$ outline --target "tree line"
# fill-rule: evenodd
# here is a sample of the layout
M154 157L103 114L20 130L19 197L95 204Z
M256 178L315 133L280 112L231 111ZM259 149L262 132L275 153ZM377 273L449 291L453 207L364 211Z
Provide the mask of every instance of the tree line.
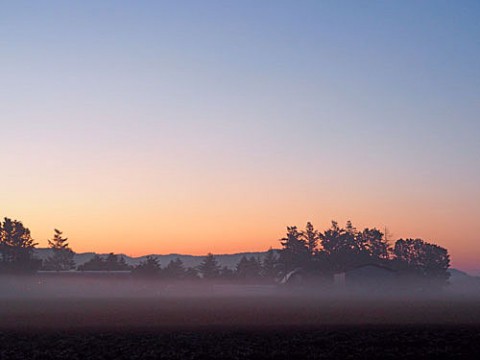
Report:
M274 274L274 264L277 259L274 250L269 250L263 260L255 257L242 257L234 269L225 266L221 267L215 256L209 252L198 267L186 267L180 258L176 258L163 267L155 256L148 256L136 266L129 265L123 256L112 253L104 256L96 255L85 263L77 266L74 261L75 253L69 245L68 240L59 229L54 229L53 238L48 240L48 246L53 253L45 260L35 258L34 251L37 244L32 238L29 229L25 227L21 221L4 218L4 222L0 222L0 273L33 273L39 270L50 271L130 271L133 276L150 278L184 280L208 279L213 280L217 279L230 280L253 280L268 279L273 280Z
M131 271L133 276L143 277L193 280L198 279L217 279L247 281L273 281L296 269L300 268L312 274L328 276L340 272L344 272L363 265L377 265L387 267L403 275L434 280L440 283L445 283L449 276L448 269L451 260L446 249L419 239L398 239L392 245L383 232L375 228L356 229L349 220L343 228L334 220L329 228L322 232L316 229L309 221L302 231L295 226L289 226L285 237L280 239L281 249L277 251L271 249L261 258L243 256L233 269L220 266L215 256L209 253L198 267L186 267L179 258L171 261L163 268L155 256L148 256L139 264L135 266L128 265L123 256L112 253L105 256L96 255L85 263L75 267L74 252L60 230L55 229L52 239L47 241L52 253L44 262L34 257L34 249L37 244L32 238L29 230L19 221L6 218L0 224L0 273L32 273L38 270L63 271L73 270L84 271Z
M243 256L233 269L226 266L221 266L215 256L210 253L206 255L198 266L194 267L187 267L180 258L173 259L163 268L156 256L146 256L138 265L134 266L127 264L123 256L112 253L104 256L96 255L91 259L83 264L77 267L77 271L130 271L134 277L157 279L184 280L191 280L208 279L206 280L259 281L266 280L273 281L276 274L276 262L278 259L274 250L270 249L262 259L252 256Z
M323 232L317 231L309 221L304 230L300 230L295 226L287 227L287 236L281 239L282 248L278 264L284 274L297 268L303 268L315 273L328 274L344 272L366 265L375 265L384 267L398 272L400 276L431 280L432 282L445 283L449 277L448 269L450 264L450 258L447 249L420 239L398 239L392 245L384 233L376 228L356 229L349 220L344 227L340 227L337 222L332 221L331 227Z

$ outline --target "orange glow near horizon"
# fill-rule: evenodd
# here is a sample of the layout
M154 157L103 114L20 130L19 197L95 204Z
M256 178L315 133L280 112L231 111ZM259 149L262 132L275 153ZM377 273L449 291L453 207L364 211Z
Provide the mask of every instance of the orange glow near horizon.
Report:
M218 187L215 192L193 196L181 202L163 195L163 201L153 201L157 195L138 197L136 202L130 198L110 196L103 196L102 201L84 196L81 204L79 195L71 205L66 201L61 204L39 202L31 206L28 213L19 208L12 207L8 216L22 221L29 228L40 247L46 247L55 227L59 229L69 238L71 247L77 252L122 253L131 256L171 253L201 255L211 252L217 254L266 250L270 247L280 248L279 239L284 236L286 226L295 225L302 229L307 221L311 221L317 229L322 231L329 227L332 219L343 225L349 219L357 228L376 227L383 230L386 226L396 239L411 237L420 238L447 248L451 254L452 266L467 269L476 269L479 250L470 246L475 240L475 234L480 233L479 225L475 222L474 209L462 218L454 217L466 202L453 199L424 198L422 202L402 198L401 193L383 198L359 197L344 192L343 196L311 189L292 191L286 196L273 186L240 191ZM306 194L314 194L325 201L314 201Z

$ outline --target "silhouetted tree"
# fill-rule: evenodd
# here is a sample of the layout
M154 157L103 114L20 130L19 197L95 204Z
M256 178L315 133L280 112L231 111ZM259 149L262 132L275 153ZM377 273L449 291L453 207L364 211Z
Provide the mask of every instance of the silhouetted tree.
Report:
M377 262L377 260L389 260L389 245L382 232L375 228L372 229L366 228L361 232L356 233L356 241L361 252L366 253L369 257L371 262Z
M393 251L395 258L394 263L399 270L404 272L421 276L425 278L441 284L446 282L449 277L448 269L450 264L450 258L447 250L437 245L428 243L420 239L400 239L396 241Z
M321 254L326 261L331 265L333 271L345 271L353 267L369 263L376 263L380 259L388 258L388 246L383 239L383 234L376 229L366 229L360 233L349 220L344 228L339 227L337 221L332 221L331 227L319 235L322 247Z
M131 270L131 268L126 262L125 258L121 255L117 255L113 253L109 253L105 259L105 270L110 271L122 271Z
M235 275L237 278L244 279L248 270L249 264L248 260L246 256L242 256L242 257L236 266Z
M185 278L185 268L180 258L176 258L176 259L170 261L166 267L163 271L163 274L165 278L171 279L180 280Z
M195 268L191 267L188 267L185 272L185 280L198 280L199 278L198 272Z
M280 251L279 263L281 264L285 273L290 271L298 267L301 267L308 263L310 259L310 255L308 247L300 232L298 230L296 226L287 227L287 236L279 241L283 247Z
M79 271L124 271L131 270L131 268L126 262L124 256L115 255L114 253L110 253L104 258L96 254L92 259L81 265L77 267Z
M250 263L249 270L250 275L253 279L257 279L261 277L262 268L262 264L261 260L257 257L251 256L249 259L249 265Z
M307 247L310 255L314 255L316 252L318 244L319 239L319 235L318 231L314 229L313 225L309 222L307 222L305 230L301 234L302 239L304 240Z
M245 280L254 280L260 278L261 270L261 265L259 261L254 257L247 258L245 255L240 260L236 267L235 275L238 279Z
M233 270L226 266L224 266L220 269L220 273L219 277L224 280L233 280L235 277L235 273Z
M101 271L105 270L105 263L104 259L100 256L96 254L92 258L83 264L82 264L76 267L80 271Z
M209 253L207 255L202 262L198 267L198 269L200 273L204 279L214 279L219 277L220 273L220 267L216 259L213 254Z
M5 217L3 223L0 223L0 243L1 267L3 271L22 272L35 272L41 265L41 260L35 259L33 255L34 249L36 244L32 238L29 229L23 226L21 222L16 220L12 220Z
M161 271L161 266L159 262L157 257L153 256L147 256L141 263L134 267L132 273L134 276L145 277L152 277L150 278L158 277Z
M46 270L64 271L73 269L75 265L73 258L75 253L69 248L68 239L61 236L63 234L59 229L54 229L54 236L52 240L48 240L49 246L53 252L51 256L47 258L44 262L43 268Z
M262 263L262 267L261 271L262 277L268 280L273 280L277 277L278 273L278 258L272 248L270 248L266 253L263 259Z
M320 234L322 249L329 255L333 255L338 254L344 252L356 252L356 250L359 250L357 245L355 241L355 229L352 225L351 222L347 222L347 225L345 229L338 226L338 224L336 221L332 221L331 227L322 234Z
M331 279L333 273L347 271L361 265L380 265L397 270L398 277L409 281L398 283L405 284L409 287L414 283L417 288L434 287L445 284L449 277L448 269L450 260L447 250L437 245L427 243L420 239L399 239L392 250L387 237L392 235L385 230L386 235L376 228L366 228L361 231L357 230L349 220L344 228L340 227L336 221L332 221L331 227L322 233L317 232L311 223L307 223L305 231L299 232L295 226L287 227L287 236L281 240L282 248L278 262L282 266L284 274L299 267L308 275L315 274L326 279ZM262 272L266 273L266 268L273 270L272 259L265 256ZM243 258L238 268L247 266L247 260Z

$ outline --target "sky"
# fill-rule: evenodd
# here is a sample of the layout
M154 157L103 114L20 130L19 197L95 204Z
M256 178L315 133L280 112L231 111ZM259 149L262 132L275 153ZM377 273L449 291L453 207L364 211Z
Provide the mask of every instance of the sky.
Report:
M175 253L194 254L260 251L277 246L288 225L303 227L308 220L324 231L333 219L343 224L350 219L356 227L388 228L395 238L418 237L449 249L454 267L480 271L480 5L479 1L186 1L40 1L4 0L0 2L0 202L1 216L21 220L31 231L39 246L45 246L55 227L63 231L75 251L117 252L136 256L149 253Z

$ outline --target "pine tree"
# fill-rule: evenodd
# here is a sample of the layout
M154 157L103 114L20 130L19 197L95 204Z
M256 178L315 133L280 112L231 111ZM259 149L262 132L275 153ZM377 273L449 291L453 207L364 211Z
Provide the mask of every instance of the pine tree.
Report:
M100 256L96 254L91 259L77 267L78 271L104 271L105 269L105 260Z
M68 238L61 237L63 233L59 229L54 229L54 236L52 240L48 240L48 244L52 252L51 256L45 260L44 265L44 269L49 270L61 271L70 270L74 268L75 264L73 259L74 253L67 242Z
M310 257L308 246L302 236L301 232L299 232L296 226L287 227L287 236L281 239L280 241L283 247L283 248L280 252L280 257L279 262L283 267L283 271L286 273L298 267L302 267L309 263Z
M170 261L166 267L163 272L163 274L166 278L178 280L184 279L186 270L182 261L179 257L175 259Z
M134 276L145 277L156 277L160 274L161 270L161 266L159 262L157 257L151 256L147 256L144 261L143 261L134 268L132 272Z
M3 271L24 272L29 272L36 271L41 263L41 261L34 258L33 254L36 244L32 238L29 229L23 226L21 222L16 220L12 220L5 217L3 223L0 223L0 244L1 268Z
M359 233L349 220L345 228L341 228L336 221L332 221L331 227L318 236L320 236L322 248L321 252L323 257L327 257L332 265L332 270L339 272L345 271L360 264L365 262L362 251L361 244L359 241Z
M191 267L188 267L185 271L185 280L198 280L199 278L198 272L195 268Z
M248 258L243 255L236 267L235 275L238 279L245 280L252 280L260 278L261 268L260 261L253 257Z
M319 235L318 231L314 229L313 225L309 222L307 222L306 226L305 231L303 231L301 235L303 240L304 240L310 254L311 255L315 255L318 244L319 239Z
M247 276L248 268L249 264L248 260L246 256L242 256L238 263L237 264L235 270L235 276L240 279L244 280Z
M131 269L131 266L127 264L125 259L121 254L120 256L113 253L109 253L105 258L96 254L93 258L78 267L78 271L126 271Z
M226 266L224 266L220 269L220 273L219 277L223 279L224 280L230 280L234 279L235 275L235 273L233 270Z
M252 255L249 259L249 265L248 278L251 279L259 279L261 276L261 269L262 271L261 265L261 261L253 256Z
M207 255L202 262L198 267L198 269L204 279L214 279L219 277L220 271L220 267L217 260L212 253L208 253Z
M126 261L123 255L117 255L113 253L109 253L105 259L104 261L105 265L105 270L110 271L123 271L130 270L131 268L126 262Z
M278 258L272 248L270 248L266 253L263 259L262 264L262 268L261 272L262 276L266 279L271 280L275 279L278 274L277 264L278 262Z

